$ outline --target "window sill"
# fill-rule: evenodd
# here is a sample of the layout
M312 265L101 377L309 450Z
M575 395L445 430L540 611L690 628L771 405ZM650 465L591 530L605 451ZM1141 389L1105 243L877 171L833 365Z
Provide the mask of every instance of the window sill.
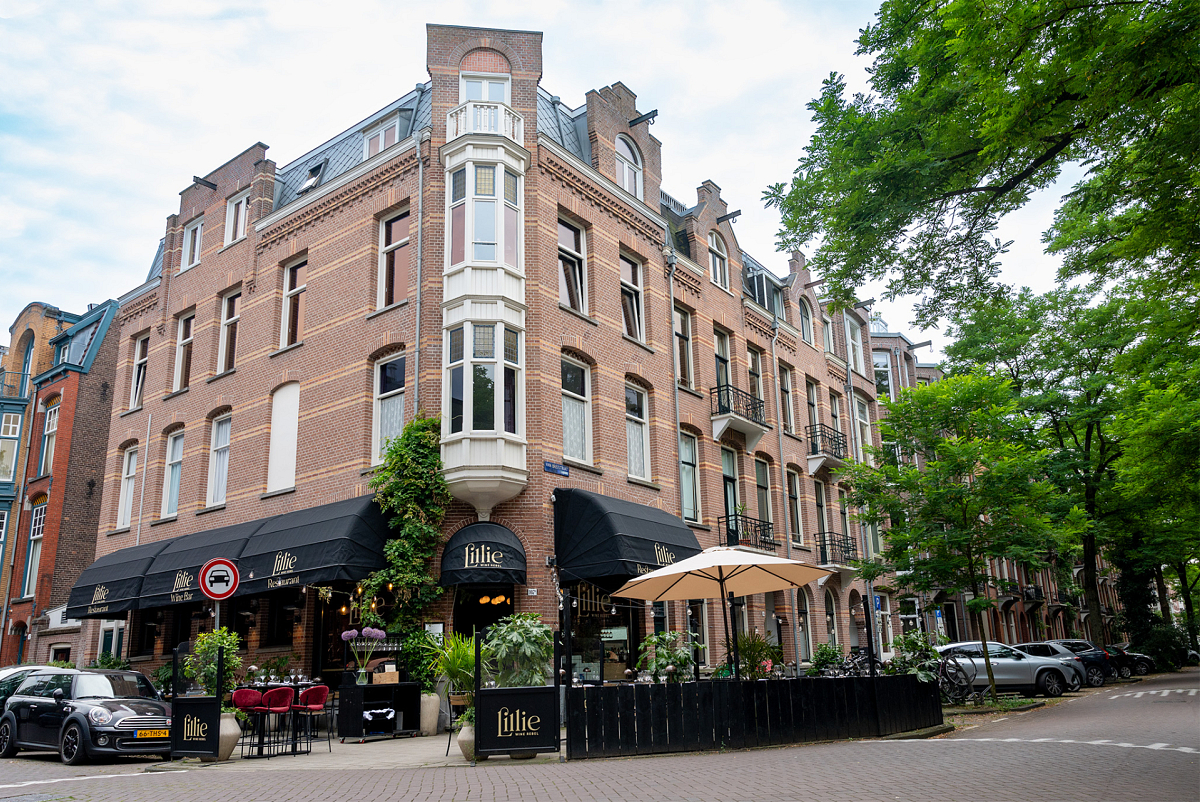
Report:
M803 443L803 438L796 434L786 431L782 432L785 436L794 440L800 443Z
M35 597L31 595L10 599L10 604L18 604L30 602L34 601Z
M185 387L178 390L172 392L162 397L162 401L166 401L173 398L184 394L188 392L189 388Z
M210 506L203 508L199 510L195 513L197 516L207 514L213 512L219 511L225 509L226 504L222 503L222 504Z
M800 551L811 554L812 552L812 548L793 542L792 541L791 548L794 551Z
M360 476L367 476L372 475L383 466L381 462L380 464L372 465L372 466L364 470L360 471Z
M370 320L406 305L409 303L409 299L405 298L390 305L379 309L366 315L364 319Z
M699 522L687 521L685 518L685 522L690 528L698 530L707 532L712 531L712 527Z
M679 384L681 385L677 385L678 389L681 391L694 396L698 398L703 399L704 397L703 393L690 387L686 386Z
M225 244L222 248L217 251L217 254L220 254L229 249L241 243L247 239L247 235L243 235L243 236L230 242Z
M293 649L293 645L273 645L269 646L261 646L257 649L257 653L284 653L289 652Z
M633 476L627 474L627 482L631 484L642 486L658 491L662 489L661 485L648 480Z
M297 342L279 349L268 354L268 358L273 358L298 348L304 344L303 339Z
M562 457L562 463L563 465L600 476L603 476L603 470L589 464L568 458Z
M186 267L182 267L177 271L175 275L180 275L193 269L202 263L198 261Z
M599 326L598 322L594 320L589 316L561 303L559 305L560 310L564 311L594 326Z
M297 487L293 486L292 487L271 491L260 495L260 500L264 500L283 495L294 493Z
M130 409L119 414L118 418L122 418L133 414L138 412L142 410L142 406L138 406Z
M137 655L128 657L129 663L141 663L148 662L154 659L154 655Z
M162 517L152 520L149 525L153 527L162 524L171 522L177 520L177 515L169 515L171 516Z
M34 477L28 480L29 483L33 483L38 482L44 479L49 479L52 475L49 473L45 473Z
M111 536L116 535L127 533L131 531L131 527L127 526L115 529L110 531L106 533L107 536Z
M233 368L218 374L206 379L206 383L211 383L216 381L224 377L232 374L236 372L236 368Z
M655 354L657 352L652 347L641 341L624 334L622 334L623 339L633 344L642 348L651 354Z

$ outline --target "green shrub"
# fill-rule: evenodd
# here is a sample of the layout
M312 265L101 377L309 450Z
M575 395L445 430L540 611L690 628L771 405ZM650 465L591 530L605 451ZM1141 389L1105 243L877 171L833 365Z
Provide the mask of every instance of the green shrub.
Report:
M813 656L810 668L806 671L807 676L820 676L824 670L839 663L843 660L843 653L838 646L827 643L823 643L818 645Z
M665 680L669 682L683 682L691 678L694 664L694 648L704 648L695 634L679 632L662 632L648 635L642 639L640 646L640 655L637 665L637 669L648 671L656 683ZM666 672L667 666L674 666L676 671Z
M207 695L223 699L225 694L232 692L237 682L235 674L241 669L242 660L237 654L241 637L224 626L212 632L200 633L195 639L192 652L184 659L184 675L197 681ZM218 661L218 651L222 646L224 650L223 657L224 665L221 687L217 687ZM223 712L236 712L230 707L223 707Z
M755 633L740 633L738 637L738 648L742 678L751 680L764 679L772 676L774 665L782 663L783 658L782 649L778 646L767 642L761 634Z
M1157 623L1153 624L1142 638L1131 644L1130 650L1145 653L1155 661L1159 670L1173 671L1187 663L1188 640L1186 631L1180 627L1164 623L1159 618Z
M130 662L126 659L115 656L109 652L105 651L100 653L97 657L88 663L86 667L107 670L127 670L131 668Z
M545 686L547 676L552 667L554 655L554 641L553 630L541 621L540 616L534 613L515 613L500 620L489 629L484 644L489 654L490 662L495 666L495 678L499 687Z

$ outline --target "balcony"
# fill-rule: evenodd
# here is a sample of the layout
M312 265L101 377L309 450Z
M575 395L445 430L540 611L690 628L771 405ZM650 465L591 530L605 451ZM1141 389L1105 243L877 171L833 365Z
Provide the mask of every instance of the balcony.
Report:
M739 514L718 517L718 528L726 533L726 543L730 546L741 546L775 552L779 543L773 538L773 524L769 521L765 521L745 515Z
M1036 609L1042 605L1045 601L1046 595L1042 587L1038 585L1027 585L1022 590L1022 597L1026 611L1031 611Z
M713 438L719 441L724 433L730 429L741 432L746 437L746 451L753 451L762 437L769 429L765 416L765 401L726 383L710 389L711 417L714 427Z
M1079 597L1069 594L1060 592L1056 592L1053 596L1053 606L1079 608Z
M0 376L0 398L27 399L29 395L29 374L12 371L1 371Z
M819 566L824 567L836 567L843 570L848 569L853 570L853 561L860 559L859 551L852 537L838 532L819 532L814 536L819 552Z
M468 101L447 113L447 143L460 137L471 134L501 135L519 144L524 144L523 125L523 117L503 103L480 101Z
M847 458L847 442L844 434L824 424L806 426L805 433L810 445L808 459L809 473L813 474L821 468L826 466L835 469L844 465Z

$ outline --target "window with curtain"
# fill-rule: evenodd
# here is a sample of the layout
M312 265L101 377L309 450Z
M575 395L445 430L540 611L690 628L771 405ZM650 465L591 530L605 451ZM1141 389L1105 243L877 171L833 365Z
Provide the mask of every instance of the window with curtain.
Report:
M36 590L40 561L47 504L47 497L43 496L35 501L31 514L31 523L29 535L24 581L22 585L22 597L32 597Z
M589 389L589 371L586 365L563 357L561 364L563 436L563 456L585 462L591 462L590 408Z
M583 233L579 228L562 220L558 220L559 303L577 312L586 314L587 308L585 271L585 243Z
M788 517L792 543L799 545L803 545L802 522L800 511L800 483L799 476L795 471L787 470L786 474L788 505Z
M691 332L691 314L685 310L676 307L673 316L674 335L676 343L676 359L679 385L686 387L693 387Z
M162 517L177 515L181 482L183 456L184 432L180 431L170 435L167 440L166 453L166 466L164 474L164 479Z
M130 526L138 460L138 447L130 447L125 450L122 460L122 470L120 483L117 520L117 527L121 528Z
M300 383L291 381L275 389L271 399L271 422L266 491L273 492L294 488L296 484L296 474L300 396Z
M627 433L628 472L630 476L645 479L650 478L649 453L648 414L647 394L638 388L626 385L625 396Z
M227 415L213 420L212 428L207 506L224 505L226 497L230 454L231 416Z
M621 254L619 258L621 273L621 297L624 331L625 335L639 341L644 341L643 318L642 265Z
M698 473L698 450L697 439L692 435L685 433L680 433L680 449L682 492L682 508L684 520L695 521L700 521L700 507Z

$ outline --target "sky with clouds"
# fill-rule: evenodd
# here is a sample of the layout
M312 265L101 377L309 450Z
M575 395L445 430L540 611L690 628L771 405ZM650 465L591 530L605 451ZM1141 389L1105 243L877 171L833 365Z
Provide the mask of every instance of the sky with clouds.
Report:
M657 0L501 0L483 1L275 0L126 0L0 0L0 323L5 330L27 303L38 299L72 312L122 294L143 282L170 213L177 211L179 191L258 140L270 145L269 157L282 166L424 82L426 22L543 31L543 87L576 108L586 91L620 80L638 95L638 110L660 110L652 132L663 142L663 189L690 204L702 180L713 179L732 208L744 210L734 227L741 247L783 275L787 256L774 253L778 214L762 207L761 193L768 184L788 180L813 127L806 105L831 71L844 73L852 90L865 89L867 60L854 55L857 30L872 20L879 2L812 0L726 2ZM1014 243L1004 262L1004 280L1046 290L1052 283L1057 261L1043 253L1040 239L1062 191L1062 181L1003 222L999 236ZM911 305L900 301L874 307L894 329L941 345L945 338L910 328ZM878 288L864 287L860 297L879 295ZM920 360L936 360L937 354L921 349Z

